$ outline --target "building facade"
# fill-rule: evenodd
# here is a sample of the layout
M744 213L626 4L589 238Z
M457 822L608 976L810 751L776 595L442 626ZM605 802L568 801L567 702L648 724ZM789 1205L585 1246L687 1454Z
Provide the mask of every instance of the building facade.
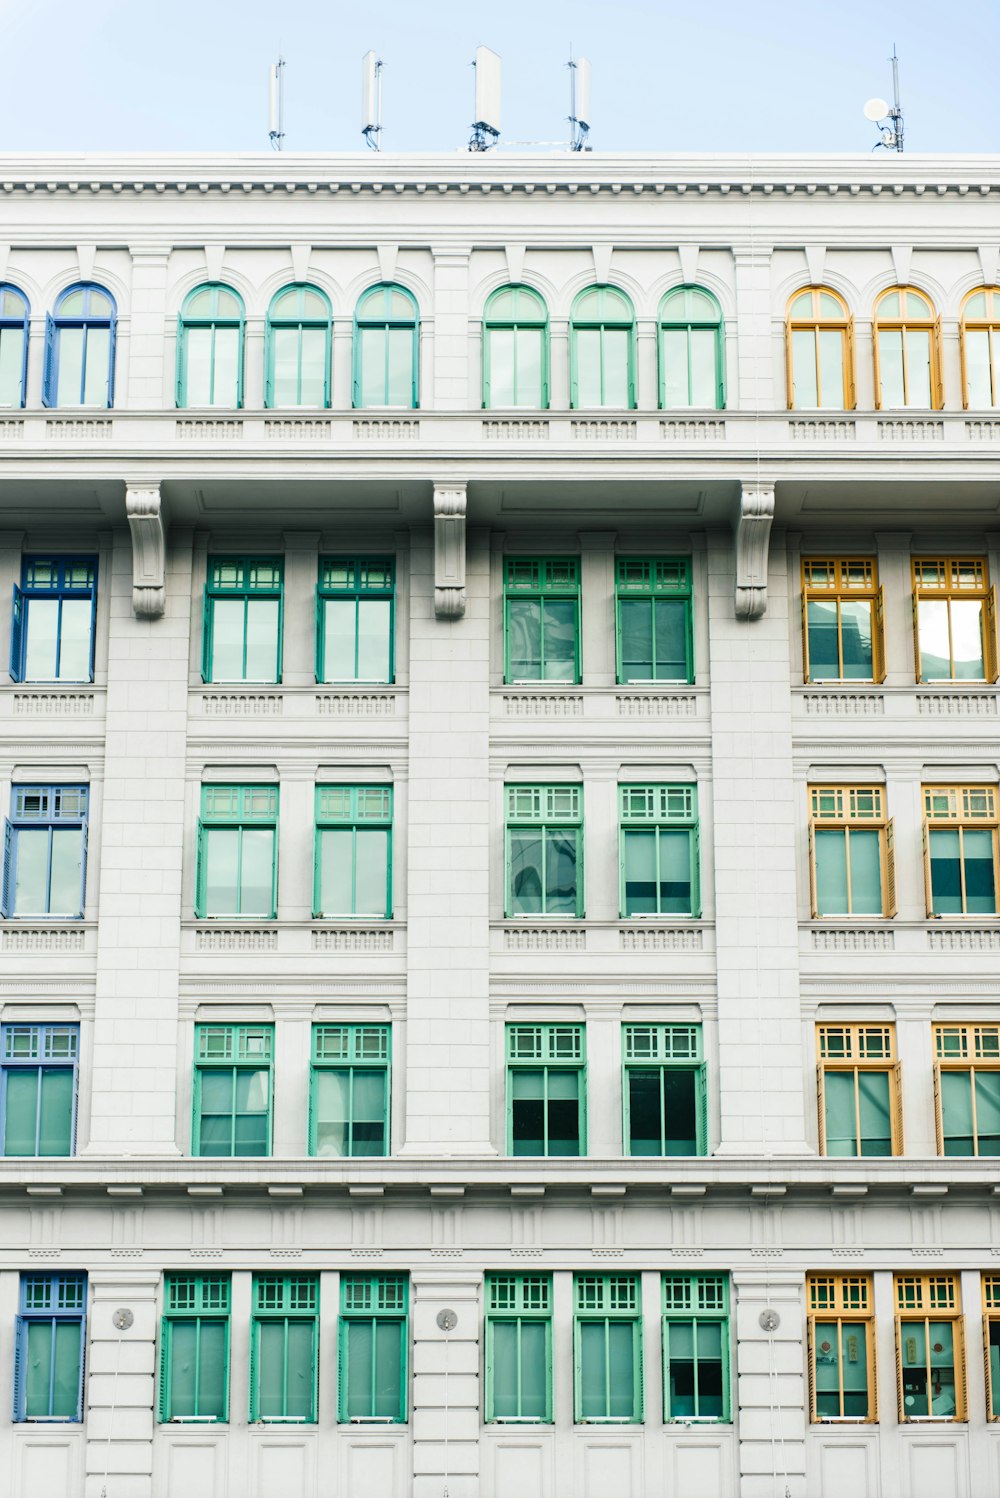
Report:
M0 800L6 818L0 939L0 1473L11 1498L511 1498L979 1498L1000 1488L1000 906L996 580L1000 573L1000 169L987 158L497 157L5 158L0 173L0 659Z

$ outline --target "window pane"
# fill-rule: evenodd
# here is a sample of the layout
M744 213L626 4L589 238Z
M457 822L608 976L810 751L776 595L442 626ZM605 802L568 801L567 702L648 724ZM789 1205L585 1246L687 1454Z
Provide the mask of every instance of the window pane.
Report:
M901 408L905 405L903 375L903 345L901 329L876 331L878 343L881 390L881 404L884 409Z
M214 331L214 371L209 404L220 407L235 408L239 403L239 353L241 333L239 328L218 327Z
M6 1095L4 1129L4 1155L9 1156L33 1156L36 1152L36 1138L39 1080L40 1074L37 1069L26 1067L6 1070Z
M1000 1417L1000 1319L991 1316L988 1325L988 1356L990 1401L988 1413L992 1418Z
M57 331L58 364L56 406L73 406L82 404L83 380L84 343L85 334L83 328L62 328Z
M602 336L604 370L602 406L626 409L629 405L629 382L628 377L630 334L626 329L604 329Z
M965 331L965 344L968 404L971 409L990 409L994 404L990 365L990 334L988 330L970 330Z
M582 1418L606 1416L609 1412L606 1390L607 1364L604 1323L584 1321L579 1324L580 1372L580 1414Z
M621 599L619 605L621 640L621 677L623 682L637 680L646 681L654 679L652 629L653 599Z
M300 331L297 327L283 328L271 328L273 366L272 381L272 404L276 407L293 406L299 404L299 347Z
M258 1340L257 1347L258 1410L260 1417L280 1415L293 1412L285 1408L283 1384L285 1367L284 1345L285 1325L283 1320L258 1322L255 1329Z
M724 1413L722 1347L722 1327L720 1322L704 1322L699 1325L697 1331L697 1347L698 1365L697 1376L698 1414L703 1417L721 1418Z
M601 331L597 329L572 329L571 338L575 340L577 389L575 405L581 408L598 407L602 404L601 373Z
M83 829L79 828L67 829L54 828L52 832L49 911L53 915L80 916L82 910Z
M564 914L575 915L577 910L577 832L548 828L544 830L545 850L545 913L550 914Z
M929 330L916 330L911 328L906 331L907 406L927 409L931 408L930 343L931 335Z
M313 1416L314 1360L314 1341L315 1329L313 1321L291 1320L288 1324L287 1338L288 1352L287 1393L286 1414L309 1420Z
M851 896L852 914L882 914L880 847L881 834L874 830L852 830L850 834Z
M350 1152L349 1112L350 1092L350 1070L322 1068L314 1073L316 1124L316 1155L321 1156L347 1156Z
M414 372L413 367L414 335L411 329L390 329L388 333L388 405L411 408L414 404Z
M214 598L210 603L212 615L211 679L216 682L244 680L244 650L245 602L242 598L232 599Z
M924 680L951 679L951 659L949 639L949 600L921 598L918 602L918 631L921 665L921 675Z
M200 1108L201 1112L199 1134L201 1155L232 1155L234 1081L232 1072L228 1070L200 1070Z
M545 1153L544 1122L545 1115L544 1102L545 1077L541 1070L528 1070L519 1068L510 1073L512 1154L535 1156Z
M346 1388L343 1392L346 1418L371 1416L373 1412L372 1385L374 1339L372 1323L349 1320L346 1324L345 1340L346 1370Z
M354 1156L381 1156L385 1155L386 1121L386 1073L380 1069L367 1069L355 1068L353 1078L353 1121L350 1153Z
M873 680L872 617L872 605L870 601L843 600L840 605L844 679Z
M55 1327L55 1346L51 1414L58 1417L76 1418L80 1395L81 1359L81 1330L79 1321L59 1321Z
M659 1068L644 1069L629 1067L627 1074L629 1121L629 1153L634 1156L658 1156L663 1154L661 1091L661 1072Z
M1000 1072L980 1070L976 1073L975 1086L978 1155L983 1156L1000 1156Z
M387 891L389 848L389 832L385 829L358 829L356 836L356 882L355 913L383 917L387 915Z
M0 328L0 407L7 408L20 406L22 397L22 381L24 342L24 334L20 328Z
M840 665L838 647L838 616L837 603L833 601L810 599L807 604L807 621L809 660L809 681L840 679Z
M697 1148L696 1133L696 1075L695 1070L671 1067L664 1070L664 1089L666 1124L666 1147L664 1152L667 1156L694 1154Z
M360 328L355 332L360 341L359 355L360 361L360 402L362 407L376 407L388 404L386 373L387 330L378 328Z
M950 1322L931 1322L929 1326L931 1398L930 1413L939 1417L955 1417L956 1409L953 1327Z
M718 338L714 330L693 329L690 334L691 391L690 402L693 407L715 409L719 406L717 367Z
M627 830L623 835L624 879L624 913L626 917L638 914L656 913L657 908L656 865L656 830L637 831Z
M814 831L816 886L818 914L822 916L848 914L847 867L847 839L843 830L818 829Z
M543 403L543 365L544 333L539 329L518 329L515 335L514 357L515 361L515 404L520 407L540 408Z
M862 1323L841 1325L841 1346L844 1393L844 1414L857 1417L866 1417L868 1413L868 1387L867 1327Z
M110 329L89 327L86 331L85 346L85 366L83 404L90 406L106 406L108 402L110 346Z
M655 634L655 676L656 680L687 681L689 676L687 629L689 604L686 600L674 599L658 599L653 602Z
M29 681L52 681L57 679L57 659L59 624L59 599L25 598L23 606L25 613L25 649L24 680Z
M492 1321L492 1362L490 1366L493 1396L493 1417L509 1417L521 1414L518 1398L518 1322Z
M824 1077L826 1152L827 1156L855 1156L858 1152L855 1106L855 1087L854 1072L827 1070Z
M542 600L542 614L544 637L544 657L542 675L546 680L576 681L576 638L577 604L575 600Z
M344 682L356 680L359 674L356 662L356 637L357 601L353 599L324 599L323 604L324 650L324 682Z
M208 828L203 832L205 869L204 876L204 908L207 915L239 913L238 889L239 833L237 829Z
M510 681L537 680L542 678L541 659L541 631L542 603L541 599L509 598L507 605L507 643Z
M576 1156L580 1154L579 1108L578 1095L580 1075L577 1071L550 1071L548 1075L548 1099L547 1108L548 1142L547 1155L552 1156Z
M270 828L248 828L242 830L241 893L239 913L243 915L272 917L273 913L273 881L274 831Z
M838 1364L838 1327L836 1322L817 1322L814 1326L814 1349L815 1373L816 1412L819 1417L836 1418L841 1415L840 1398L840 1370Z
M985 680L985 673L983 652L982 605L981 601L953 599L950 603L954 678L960 680Z
M32 1320L27 1323L26 1346L26 1365L24 1371L24 1412L26 1417L45 1417L53 1413L51 1406L51 1362L54 1327L50 1321ZM74 1399L73 1413L77 1404Z
M326 377L328 333L325 328L304 328L301 333L301 373L298 404L314 408L321 408L326 404Z
M243 1070L237 1073L235 1083L234 1153L239 1156L254 1156L265 1155L268 1150L268 1121L269 1075L266 1070Z
M607 1414L623 1419L630 1419L634 1410L634 1383L633 1344L635 1329L631 1322L610 1322L608 1326L608 1354L610 1377L610 1399Z
M820 366L820 406L825 409L843 409L845 398L843 360L844 337L840 331L827 329L817 332Z
M319 914L324 915L353 913L352 877L353 873L353 832L351 828L321 830L318 834L320 842L320 887Z
M211 380L213 331L212 327L198 328L188 327L183 332L185 365L184 404L188 407L207 406L212 404L212 387Z
M792 331L792 365L793 381L792 404L795 409L816 409L819 405L819 395L817 387L816 358L816 332L812 329L797 329Z
M510 876L511 880L510 907L512 915L543 913L543 858L541 833L526 830L510 832Z
M890 1078L887 1072L859 1070L858 1083L861 1130L861 1155L866 1156L888 1156L892 1154L890 1112Z
M689 338L694 337L684 328L665 328L662 332L661 356L663 360L663 403L665 410L704 404L715 405L714 391L710 402L692 399L689 386L688 357Z
M44 1068L41 1074L41 1105L40 1112L38 1154L42 1156L68 1156L71 1152L73 1116L74 1078L72 1070L67 1067Z
M966 909L969 913L982 914L994 914L996 910L993 845L995 833L988 829L965 829L963 838L966 891Z
M170 1325L169 1415L174 1416L189 1416L200 1412L196 1406L195 1372L198 1331L195 1322L173 1321Z
M515 404L514 383L514 331L505 329L494 329L487 332L489 343L489 380L488 403L494 407L511 406Z
M49 846L49 832L44 829L20 829L16 835L16 868L14 910L17 915L46 913L48 909L48 885L47 881Z
M247 642L245 679L249 681L275 682L278 678L279 600L275 598L263 599L251 599L247 601Z
M693 1323L686 1321L671 1321L667 1327L667 1343L669 1366L669 1413L674 1419L698 1414L695 1401L694 1354L694 1332Z
M399 1417L402 1412L402 1394L401 1379L404 1323L380 1319L376 1324L375 1337L376 1376L375 1381L375 1405L373 1413L377 1415Z
M544 1419L547 1412L547 1382L546 1325L539 1321L523 1321L521 1327L521 1415Z
M964 1070L943 1070L940 1074L940 1094L942 1118L943 1152L946 1156L971 1156L974 1152L972 1109L972 1073Z
M64 599L62 603L58 680L79 682L89 680L91 673L91 651L92 605L89 599Z
M690 914L692 910L691 855L691 833L687 830L659 829L657 833L659 848L659 913L680 914Z
M390 678L390 652L392 605L389 599L358 600L358 658L357 679L372 682L388 682Z

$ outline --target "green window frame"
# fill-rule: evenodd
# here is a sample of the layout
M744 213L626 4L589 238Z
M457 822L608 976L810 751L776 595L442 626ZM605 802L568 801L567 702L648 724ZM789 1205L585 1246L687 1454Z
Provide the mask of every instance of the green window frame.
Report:
M265 331L265 407L271 409L324 409L330 406L331 388L332 309L326 293L310 283L293 283L277 291L270 304Z
M699 918L700 914L700 838L696 786L663 784L653 785L625 784L619 786L620 834L620 910L622 919L651 916Z
M273 785L239 785L213 784L201 786L201 815L198 823L195 916L201 918L275 919L277 911L277 843L279 788Z
M934 1084L939 1154L948 1157L973 1157L994 1158L1000 1155L1000 1025L950 1023L934 1025Z
M732 1379L729 1323L730 1307L728 1274L662 1274L662 1333L664 1421L730 1424Z
M382 408L418 409L419 405L419 314L416 298L399 284L383 283L372 287L361 296L355 310L353 346L353 405L355 409Z
M541 558L507 557L504 569L504 670L506 683L547 682L577 683L581 680L580 639L580 566L577 557Z
M86 1335L87 1275L82 1273L21 1273L19 1313L16 1320L14 1366L14 1421L80 1423L83 1418L83 1387Z
M497 288L486 301L483 317L483 408L488 409L522 408L547 409L549 405L549 376L550 342L546 304L539 293L524 285L513 284Z
M392 786L317 785L315 793L316 821L313 915L316 919L345 916L372 919L392 919L392 843L393 797Z
M176 403L178 408L213 407L239 410L243 404L243 381L245 312L243 300L237 292L225 284L213 282L195 287L184 299L178 321L176 378Z
M340 1157L383 1157L389 1155L391 1112L391 1025L350 1024L346 1025L313 1025L312 1032L309 1125L309 1155L325 1158Z
M609 285L595 285L581 291L574 300L569 321L571 409L636 409L636 327L632 303L623 291Z
M408 1275L341 1274L340 1281L340 1315L338 1329L338 1420L342 1423L406 1423L407 1413L409 1321L408 1312Z
M317 682L326 683L390 684L394 681L395 585L395 565L393 557L321 557L317 593Z
M192 1154L197 1157L265 1157L271 1154L273 1091L273 1025L198 1024L195 1028L195 1053L193 1103Z
M0 1070L0 1132L2 1136L2 1154L6 1157L37 1157L70 1156L75 1153L79 1046L79 1025L71 1024L8 1023L0 1031L2 1066Z
M693 683L695 678L693 639L693 592L691 559L685 557L663 558L618 557L616 561L616 663L618 684L672 682Z
M552 1316L553 1304L552 1274L486 1273L485 1353L485 1423L521 1424L552 1423L553 1417Z
M603 1423L643 1423L643 1365L640 1275L636 1274L575 1274L573 1282L574 1304L574 1422L578 1424Z
M229 1389L231 1278L229 1273L193 1273L167 1271L164 1276L163 1309L160 1344L158 1418L160 1423L227 1423L229 1419Z
M623 1134L626 1155L659 1157L708 1154L707 1071L703 1053L702 1026L695 1024L627 1024L622 1027L623 1057Z
M509 1156L554 1157L584 1156L587 1151L586 1033L583 1024L510 1024L506 1025L506 1149Z
M205 591L202 676L205 683L277 683L281 682L283 617L283 561L279 557L210 557Z
M252 1307L249 1394L249 1419L251 1423L275 1424L314 1424L318 1421L319 1325L319 1275L306 1273L254 1273L252 1284Z
M725 409L725 378L722 309L713 294L699 286L686 284L670 289L661 300L658 319L659 399L661 409Z
M508 919L537 916L581 919L584 911L583 854L583 786L571 784L553 785L509 785L505 787L505 914Z

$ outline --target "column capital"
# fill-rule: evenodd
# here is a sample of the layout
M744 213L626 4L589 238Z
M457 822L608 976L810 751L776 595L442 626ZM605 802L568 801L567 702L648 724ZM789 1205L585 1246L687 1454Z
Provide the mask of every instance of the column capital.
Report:
M133 554L133 582L132 599L133 611L138 618L154 619L162 616L165 609L165 531L159 485L128 484L126 488L126 513L131 533Z
M434 537L434 594L435 614L440 618L458 618L464 616L466 604L466 530L467 492L465 485L434 484L433 497Z
M746 484L742 486L734 521L736 558L735 612L737 618L750 621L762 617L767 608L767 573L770 536L775 506L775 485L771 484Z

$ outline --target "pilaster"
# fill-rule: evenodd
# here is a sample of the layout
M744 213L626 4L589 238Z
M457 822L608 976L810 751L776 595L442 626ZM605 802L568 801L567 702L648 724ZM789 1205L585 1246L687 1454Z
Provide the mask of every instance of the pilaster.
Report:
M153 1410L155 1394L156 1298L160 1277L159 1272L90 1273L91 1304L88 1312L86 1462L86 1498L150 1498L152 1487Z
M479 1498L480 1412L481 1405L479 1383L480 1274L417 1272L411 1274L413 1355L413 1498Z

